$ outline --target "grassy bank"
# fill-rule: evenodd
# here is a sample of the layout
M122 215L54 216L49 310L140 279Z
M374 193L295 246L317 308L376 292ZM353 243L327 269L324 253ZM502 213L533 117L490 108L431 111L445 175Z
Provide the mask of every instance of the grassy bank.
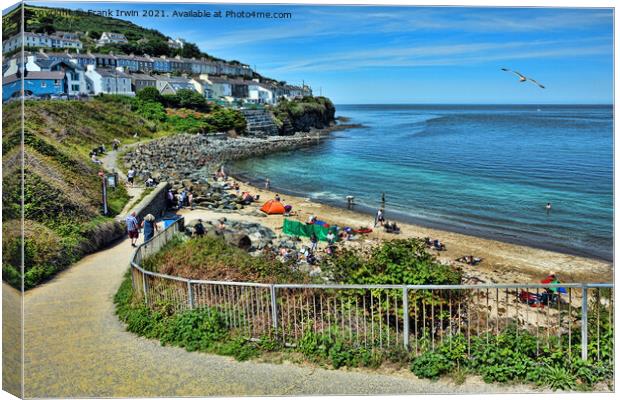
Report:
M35 286L90 252L94 251L111 239L121 236L124 228L111 217L119 213L128 200L128 194L123 186L109 191L109 216L103 216L101 206L101 178L97 175L101 167L91 161L88 154L93 148L103 144L108 148L115 137L127 143L136 139L132 136L147 137L153 135L154 129L146 119L113 103L94 101L26 101L23 109L25 121L23 136L24 143L23 154L21 147L21 107L17 101L6 105L3 118L3 279L16 287L21 287L20 263L22 239L20 229L21 209L21 168L22 156L24 161L23 200L24 230L24 282L26 289Z

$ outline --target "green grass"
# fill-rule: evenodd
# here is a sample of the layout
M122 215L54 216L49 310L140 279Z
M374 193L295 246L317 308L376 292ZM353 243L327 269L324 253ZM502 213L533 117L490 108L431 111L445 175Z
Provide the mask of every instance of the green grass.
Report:
M24 277L27 289L47 279L96 248L92 243L101 243L102 235L116 235L120 226L113 228L114 222L111 218L102 216L101 193L101 179L98 175L99 167L92 163L87 155L91 149L103 144L110 148L113 139L118 138L126 142L135 141L132 134L136 132L144 139L152 134L149 121L144 120L122 105L96 99L87 102L73 101L27 101L24 105L25 128L24 133L24 153L27 160L22 183L20 166L21 116L20 104L14 103L6 105L3 115L3 227L20 226L14 223L21 218L21 186L24 185L24 213L26 228L25 244L27 251L25 262L26 268ZM3 279L15 286L20 286L19 268L21 261L17 250L20 246L20 233L5 228L6 240L3 236ZM122 186L109 191L108 201L110 216L118 214L129 199L126 189Z

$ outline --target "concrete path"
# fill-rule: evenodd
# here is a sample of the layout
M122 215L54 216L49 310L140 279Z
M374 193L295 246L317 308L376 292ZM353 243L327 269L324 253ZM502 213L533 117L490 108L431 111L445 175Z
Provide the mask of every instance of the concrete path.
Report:
M446 381L432 382L417 379L406 370L398 375L381 375L376 373L335 371L288 364L277 365L252 362L237 362L231 358L199 353L191 353L179 348L163 347L156 341L143 339L127 332L114 314L113 296L122 280L131 251L128 240L124 240L114 246L85 258L47 283L25 294L25 397L118 397L244 395L358 394L430 393L532 391L527 386L507 387L485 385L475 377L459 387ZM10 302L19 296L10 296L3 299ZM12 289L4 285L5 292Z
M105 154L101 160L102 164L106 171L118 173L120 183L125 184L127 192L131 198L119 214L122 218L126 215L130 208L134 206L134 199L139 198L145 189L143 183L135 182L135 186L128 186L126 175L122 173L118 167L118 158L119 152L135 146L136 144L121 146L119 151L111 150Z

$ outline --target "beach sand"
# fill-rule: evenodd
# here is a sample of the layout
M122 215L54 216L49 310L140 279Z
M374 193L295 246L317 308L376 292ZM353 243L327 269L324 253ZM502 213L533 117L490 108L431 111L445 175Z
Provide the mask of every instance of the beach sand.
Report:
M371 234L363 235L357 240L343 243L347 246L360 247L370 246L384 240L413 237L440 239L446 246L446 251L432 251L441 262L448 263L462 267L466 283L538 283L552 271L556 273L561 282L590 283L613 282L613 264L602 260L592 259L487 239L399 222L401 233L397 235L383 232L381 227L375 228ZM289 218L305 222L311 214L319 219L340 227L349 226L353 228L366 227L373 227L374 217L363 213L331 206L304 198L280 194L283 203L291 205L296 215ZM275 197L275 193L240 181L241 190L260 195L260 201L235 213L226 214L227 218L242 221L259 222L280 234L284 217L280 215L271 215L263 218L253 215L264 202ZM179 214L186 216L186 222L199 217L212 221L223 215L212 210L197 209L192 211L184 210ZM479 265L472 266L454 261L464 255L471 255L484 259Z

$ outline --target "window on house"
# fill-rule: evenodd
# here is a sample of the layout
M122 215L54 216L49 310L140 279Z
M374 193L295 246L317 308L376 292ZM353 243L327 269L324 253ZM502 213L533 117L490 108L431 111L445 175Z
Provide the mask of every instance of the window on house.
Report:
M47 86L47 82L45 81L41 81L41 85L40 83L41 88L46 88Z

